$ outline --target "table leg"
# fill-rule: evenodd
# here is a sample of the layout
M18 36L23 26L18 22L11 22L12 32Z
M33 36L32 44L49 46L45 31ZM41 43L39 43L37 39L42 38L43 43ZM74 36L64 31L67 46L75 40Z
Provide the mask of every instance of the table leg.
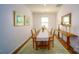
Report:
M50 41L48 41L48 50L50 50Z
M36 50L38 50L38 42L36 40Z
M69 50L70 41L70 37L68 35L67 37L67 47Z

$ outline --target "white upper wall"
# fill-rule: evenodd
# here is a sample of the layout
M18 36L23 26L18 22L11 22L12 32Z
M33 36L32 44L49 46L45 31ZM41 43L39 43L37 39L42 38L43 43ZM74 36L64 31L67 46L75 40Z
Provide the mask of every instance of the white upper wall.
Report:
M22 5L0 5L0 53L11 53L13 51L17 48L23 43L31 36L31 32L30 32L32 25L32 15L31 11L26 7L28 6ZM31 25L29 26L15 27L14 28L13 21L14 21L13 17L13 13L14 9L16 11L18 11L25 15L29 17L31 21Z
M71 5L73 4L65 4L67 5L63 5L60 9L57 15L57 21L58 19L57 24L61 24L61 18L62 16L67 14L70 13L72 14L71 19L72 26L71 27L71 32L75 33L75 34L79 35L79 26L78 28L79 22L79 5L77 4Z
M56 22L56 13L33 13L33 27L37 28L41 28L41 17L48 17L49 19L49 25L48 23L49 29L51 28L55 28Z

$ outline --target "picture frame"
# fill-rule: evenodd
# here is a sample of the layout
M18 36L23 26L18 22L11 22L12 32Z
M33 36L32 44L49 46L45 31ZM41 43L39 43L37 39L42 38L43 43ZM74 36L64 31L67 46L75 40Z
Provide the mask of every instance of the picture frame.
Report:
M28 26L30 25L30 18L28 16L24 16L25 20L25 25Z
M25 23L24 19L24 15L23 14L19 12L13 11L14 21L14 26L24 26L24 21Z
M62 15L61 21L61 25L66 26L71 26L71 13L70 13L68 14L67 14L63 16Z

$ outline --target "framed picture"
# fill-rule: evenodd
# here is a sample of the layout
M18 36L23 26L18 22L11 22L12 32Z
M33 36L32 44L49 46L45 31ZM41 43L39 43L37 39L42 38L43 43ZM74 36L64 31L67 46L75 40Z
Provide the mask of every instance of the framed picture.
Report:
M62 25L67 26L71 26L71 13L68 14L63 16L62 15L61 24Z
M24 16L25 18L25 25L28 25L26 26L30 25L30 18L28 16Z
M13 11L14 17L14 26L23 26L24 24L24 15L18 12Z

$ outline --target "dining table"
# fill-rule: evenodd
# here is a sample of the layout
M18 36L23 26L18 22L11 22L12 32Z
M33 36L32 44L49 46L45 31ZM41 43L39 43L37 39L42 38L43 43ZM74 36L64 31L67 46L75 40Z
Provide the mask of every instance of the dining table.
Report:
M46 48L50 49L50 41L49 34L45 29L44 31L40 31L38 35L37 34L36 45L36 50L39 48Z

